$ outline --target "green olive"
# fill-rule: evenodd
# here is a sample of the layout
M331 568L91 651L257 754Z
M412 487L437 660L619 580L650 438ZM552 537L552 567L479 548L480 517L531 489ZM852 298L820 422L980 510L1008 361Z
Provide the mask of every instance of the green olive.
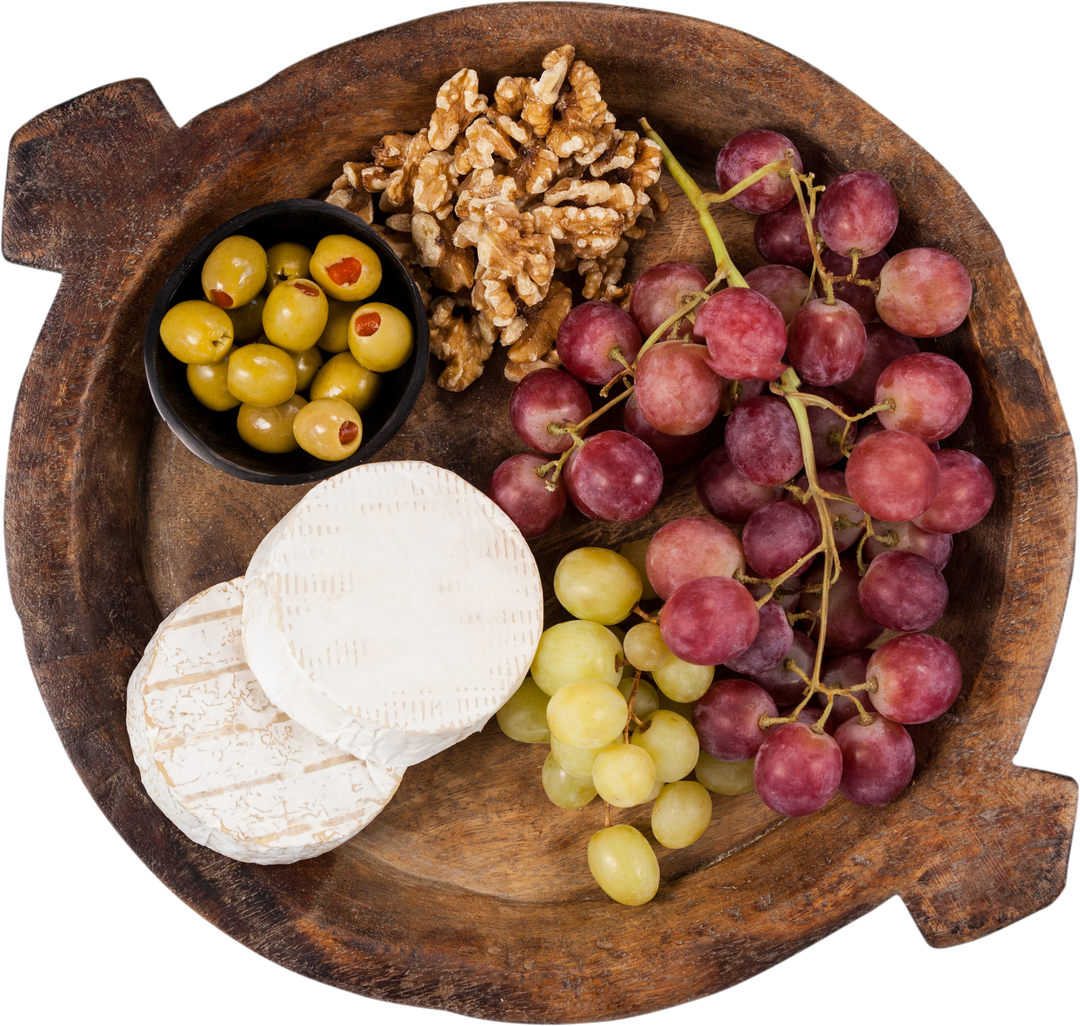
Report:
M324 330L328 316L328 305L326 296L318 285L309 279L296 278L279 284L269 293L263 313L263 330L272 343L292 352L299 352L313 347Z
M293 242L280 242L267 249L268 267L268 275L265 288L268 293L279 283L296 278L310 278L309 263L313 252L301 244Z
M314 346L301 352L292 354L297 368L297 380L296 391L303 392L309 388L323 364L323 356L318 347Z
M265 250L256 240L238 235L226 238L216 245L204 262L201 275L202 288L207 300L225 309L242 306L250 302L262 290L267 274L267 259Z
M345 301L360 301L369 297L378 289L382 279L382 269L380 257L371 247L350 236L341 234L327 236L319 241L311 258L310 265L311 277L321 285L330 297Z
M318 458L329 461L337 461L349 457L359 448L363 434L360 416L345 400L338 398L324 398L311 401L298 412L293 424L294 437L302 449Z
M320 369L311 383L310 398L314 399L338 397L345 400L360 414L366 412L374 402L381 388L382 379L380 375L360 365L350 352L333 355Z
M292 430L296 414L308 403L301 395L294 395L283 403L269 407L260 407L245 403L238 410L237 427L241 438L249 445L262 452L277 454L290 452L299 447Z
M160 324L160 336L165 347L174 357L187 364L204 364L220 362L232 348L234 336L232 323L227 314L213 304L202 300L189 300L177 304L167 311Z
M227 386L228 360L223 360L213 364L188 364L186 370L187 383L195 398L204 406L215 411L226 411L239 405L240 401L229 392Z
M228 360L227 383L229 392L244 403L266 407L280 405L295 393L297 376L296 364L291 354L275 346L261 343L252 343L233 351Z
M260 293L250 303L225 311L233 324L234 338L237 343L245 343L257 339L262 332L262 313L265 303L265 297Z
M360 306L354 313L349 324L349 347L353 355L363 366L380 373L392 371L402 366L411 355L414 347L414 335L411 322L400 310L387 304L375 302Z
M326 325L317 343L320 348L329 353L340 353L348 350L348 327L352 314L357 308L359 304L355 302L345 302L328 297L328 317Z

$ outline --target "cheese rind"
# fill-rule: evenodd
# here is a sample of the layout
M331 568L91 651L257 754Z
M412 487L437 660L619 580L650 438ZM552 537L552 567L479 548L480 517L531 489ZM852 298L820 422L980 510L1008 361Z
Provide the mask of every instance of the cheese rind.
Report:
M135 760L148 794L169 819L191 839L235 860L265 864L287 863L322 854L353 836L381 811L397 789L404 769L362 761L317 737L270 702L244 657L241 635L243 579L215 585L184 603L162 622L128 682L127 723Z
M453 473L423 462L385 462L355 467L318 484L269 532L252 557L245 576L244 641L247 658L272 701L319 736L361 758L401 765L414 765L482 728L524 680L543 629L543 589L532 551L513 523L489 498Z

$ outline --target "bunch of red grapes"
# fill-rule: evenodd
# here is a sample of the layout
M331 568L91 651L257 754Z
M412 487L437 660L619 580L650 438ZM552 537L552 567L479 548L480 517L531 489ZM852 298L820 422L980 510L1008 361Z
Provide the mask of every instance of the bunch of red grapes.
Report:
M703 750L723 762L753 761L753 784L765 804L788 816L819 810L837 790L855 802L874 806L892 800L911 780L916 756L906 725L931 721L952 706L962 687L960 662L949 644L927 632L944 613L949 591L942 573L956 535L982 520L994 500L993 476L976 455L940 445L962 424L972 401L971 382L956 362L917 344L955 330L969 313L971 278L956 257L934 248L887 251L899 221L899 204L890 183L871 170L855 170L816 188L791 141L777 132L754 129L731 138L716 159L717 182L725 200L756 218L753 240L766 264L743 276L719 253L716 281L686 262L660 262L638 278L626 309L605 301L575 306L559 328L557 348L563 367L529 374L512 392L509 411L514 430L533 452L513 456L497 468L488 492L530 539L552 528L570 500L585 516L602 521L635 521L654 507L664 484L664 468L699 456L723 417L723 444L703 457L697 472L697 494L709 517L685 517L663 527L650 543L646 568L663 602L657 620L666 647L685 662L718 667L719 677L696 703L692 717ZM623 389L623 429L585 434L594 413L587 386ZM726 552L722 571L712 556Z

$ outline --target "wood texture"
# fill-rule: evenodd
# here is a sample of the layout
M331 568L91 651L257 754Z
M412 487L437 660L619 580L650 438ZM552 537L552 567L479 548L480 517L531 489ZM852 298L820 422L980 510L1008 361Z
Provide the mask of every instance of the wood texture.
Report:
M345 44L287 69L265 85L176 128L146 81L118 82L38 116L12 140L2 246L8 260L63 272L63 281L21 386L8 465L6 539L11 586L40 690L71 758L103 811L150 869L202 915L254 950L297 972L370 996L507 1021L573 1022L638 1014L722 989L770 966L899 893L930 943L945 946L985 934L1045 906L1061 891L1077 807L1074 781L1011 764L1056 642L1072 561L1076 490L1073 447L1037 337L997 238L958 184L909 138L831 79L770 45L716 25L659 13L584 5L537 4L477 8L440 15ZM501 74L534 74L547 50L569 40L599 72L606 101L628 126L645 114L706 185L715 152L732 133L762 124L789 134L821 181L848 167L872 166L894 182L902 209L898 245L931 244L953 251L971 270L977 290L969 322L934 345L969 372L980 398L955 443L979 454L994 471L999 496L988 519L959 539L947 573L953 602L938 631L959 650L967 683L956 706L940 720L914 729L918 761L913 786L886 809L865 810L837 798L816 816L785 821L751 796L717 800L713 825L692 849L661 854L662 888L654 903L633 911L610 903L590 884L583 844L600 823L595 808L571 813L549 806L539 789L540 750L510 743L493 727L409 772L394 802L368 830L328 855L289 867L242 866L188 842L152 805L139 784L124 726L125 681L164 614L202 588L242 573L259 539L303 492L246 483L210 470L179 444L153 413L141 366L142 324L167 273L203 234L242 209L279 198L320 194L347 160L364 158L380 135L425 124L438 86L461 66L477 67L488 95ZM432 373L405 428L380 457L428 459L483 487L496 464L519 448L505 415L508 390L498 352L484 377L460 396L436 390ZM690 465L669 475L659 506L636 525L602 525L573 514L533 547L546 580L568 547L641 538L672 516L698 511ZM637 270L662 257L707 261L707 247L679 201L633 254ZM756 265L747 219L728 211L721 226L739 265ZM616 820L641 823L642 812L627 809ZM549 598L549 623L562 616Z

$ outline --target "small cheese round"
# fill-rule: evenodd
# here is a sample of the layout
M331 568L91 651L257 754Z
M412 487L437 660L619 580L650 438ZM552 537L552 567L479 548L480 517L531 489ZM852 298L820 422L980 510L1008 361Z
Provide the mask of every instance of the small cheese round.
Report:
M517 527L489 498L457 475L427 463L406 461L363 464L319 483L273 528L254 553L247 570L243 620L246 657L272 701L319 736L361 758L405 766L422 761L480 729L518 688L528 671L543 628L543 590L535 559Z
M398 788L404 769L365 762L325 742L272 705L245 660L241 639L243 578L213 586L185 602L162 622L128 682L127 727L144 788L163 813L189 838L235 860L263 864L283 864L322 854L356 834L382 810Z

